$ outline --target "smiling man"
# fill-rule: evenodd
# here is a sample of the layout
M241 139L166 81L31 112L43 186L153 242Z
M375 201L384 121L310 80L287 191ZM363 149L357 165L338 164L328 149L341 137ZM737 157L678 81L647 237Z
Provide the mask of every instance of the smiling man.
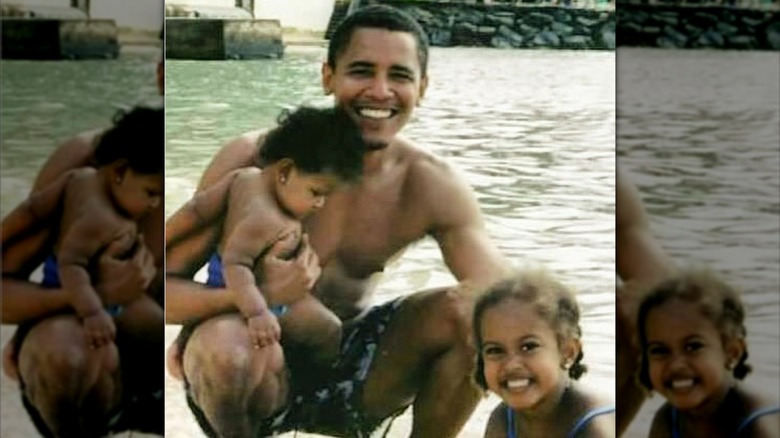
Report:
M264 280L260 287L270 303L296 305L290 297L313 295L343 320L344 335L338 362L324 370L311 370L304 351L284 342L284 331L296 324L305 324L307 319L279 317L283 342L258 349L252 348L244 319L232 309L229 290L208 288L190 279L215 250L219 224L210 224L194 230L176 230L175 234L191 236L167 246L167 322L186 324L169 357L169 370L185 382L188 402L202 428L210 436L268 436L285 430L302 430L342 436L366 436L383 421L413 404L413 437L455 437L480 399L480 392L471 380L476 356L470 334L471 297L457 287L417 292L375 307L370 306L376 284L386 264L410 244L430 235L438 242L446 265L458 280L477 284L492 282L508 272L508 263L489 240L473 190L447 164L398 135L423 97L427 86L428 39L418 24L406 14L387 6L372 6L359 10L344 21L331 38L327 62L322 66L322 86L358 124L371 149L365 156L361 183L331 196L325 206L304 225L308 238L294 261L276 259L274 251L257 263ZM211 186L229 171L244 166L260 166L257 156L266 134L257 130L224 145L203 174L198 191ZM315 376L316 381L304 381L305 376Z

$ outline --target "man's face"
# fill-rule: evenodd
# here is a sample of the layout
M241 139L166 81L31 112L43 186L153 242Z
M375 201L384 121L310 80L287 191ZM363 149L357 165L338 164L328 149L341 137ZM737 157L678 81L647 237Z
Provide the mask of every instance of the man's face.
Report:
M408 121L414 108L422 97L427 85L427 78L421 76L421 68L417 52L417 45L413 35L409 33L371 28L356 29L343 53L336 60L336 66L333 70L326 63L323 67L323 85L326 92L333 93L337 104L342 107L360 126L364 138L371 148L381 148L387 146Z

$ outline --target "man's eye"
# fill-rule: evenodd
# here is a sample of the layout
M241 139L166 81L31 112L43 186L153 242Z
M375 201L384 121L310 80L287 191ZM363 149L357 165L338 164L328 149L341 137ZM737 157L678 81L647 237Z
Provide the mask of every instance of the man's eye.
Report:
M371 70L369 69L353 69L349 71L350 76L351 75L361 77L367 77L372 75L373 74Z
M413 76L407 73L397 72L391 74L391 77L396 80L404 81L405 82L409 81L413 81Z

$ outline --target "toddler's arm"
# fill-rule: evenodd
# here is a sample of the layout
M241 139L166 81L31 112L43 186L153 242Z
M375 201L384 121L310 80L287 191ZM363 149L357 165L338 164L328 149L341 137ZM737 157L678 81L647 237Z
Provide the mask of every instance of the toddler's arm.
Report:
M94 216L74 224L62 241L58 255L58 261L60 280L63 288L69 296L71 304L77 315L83 320L87 338L93 347L99 347L105 345L114 339L116 330L113 320L103 308L103 304L96 290L93 288L88 270L90 262L97 254L111 242L113 234L100 219ZM134 240L128 236L128 242Z
M275 316L269 310L266 300L257 286L257 282L253 270L257 258L270 246L272 241L268 237L268 226L250 218L238 224L232 232L225 245L222 256L225 282L227 289L234 295L235 303L241 313L247 320L251 339L259 348L279 340L280 336L280 328Z

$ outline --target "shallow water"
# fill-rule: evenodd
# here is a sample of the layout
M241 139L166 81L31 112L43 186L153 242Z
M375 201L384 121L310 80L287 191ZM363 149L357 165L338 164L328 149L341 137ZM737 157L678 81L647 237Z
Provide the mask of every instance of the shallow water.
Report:
M430 86L423 102L403 134L457 166L474 188L493 241L517 267L530 261L543 262L578 290L583 312L585 361L591 369L583 383L597 387L613 398L614 374L614 127L614 52L514 51L457 48L432 50L429 70ZM212 62L169 61L166 65L167 165L166 213L170 214L192 194L200 174L220 145L244 131L271 126L279 109L304 103L329 104L319 85L320 65L325 50L315 48L289 53L282 61ZM377 303L415 290L455 283L443 263L436 243L428 238L416 244L387 269L376 297ZM167 437L201 436L184 405L180 385L171 379L166 384L168 409L183 421L168 425ZM490 410L497 402L491 398L482 403L462 433L463 438L481 436ZM410 414L405 415L395 422L390 436L408 436ZM171 325L165 330L171 341L177 329Z
M777 290L780 283L780 199L780 127L780 55L776 52L678 51L645 49L619 49L618 54L618 163L630 173L643 197L655 234L675 259L706 264L741 289L747 312L749 362L755 368L745 381L780 400L780 297ZM646 405L626 436L646 437L653 412L663 400L657 394Z

